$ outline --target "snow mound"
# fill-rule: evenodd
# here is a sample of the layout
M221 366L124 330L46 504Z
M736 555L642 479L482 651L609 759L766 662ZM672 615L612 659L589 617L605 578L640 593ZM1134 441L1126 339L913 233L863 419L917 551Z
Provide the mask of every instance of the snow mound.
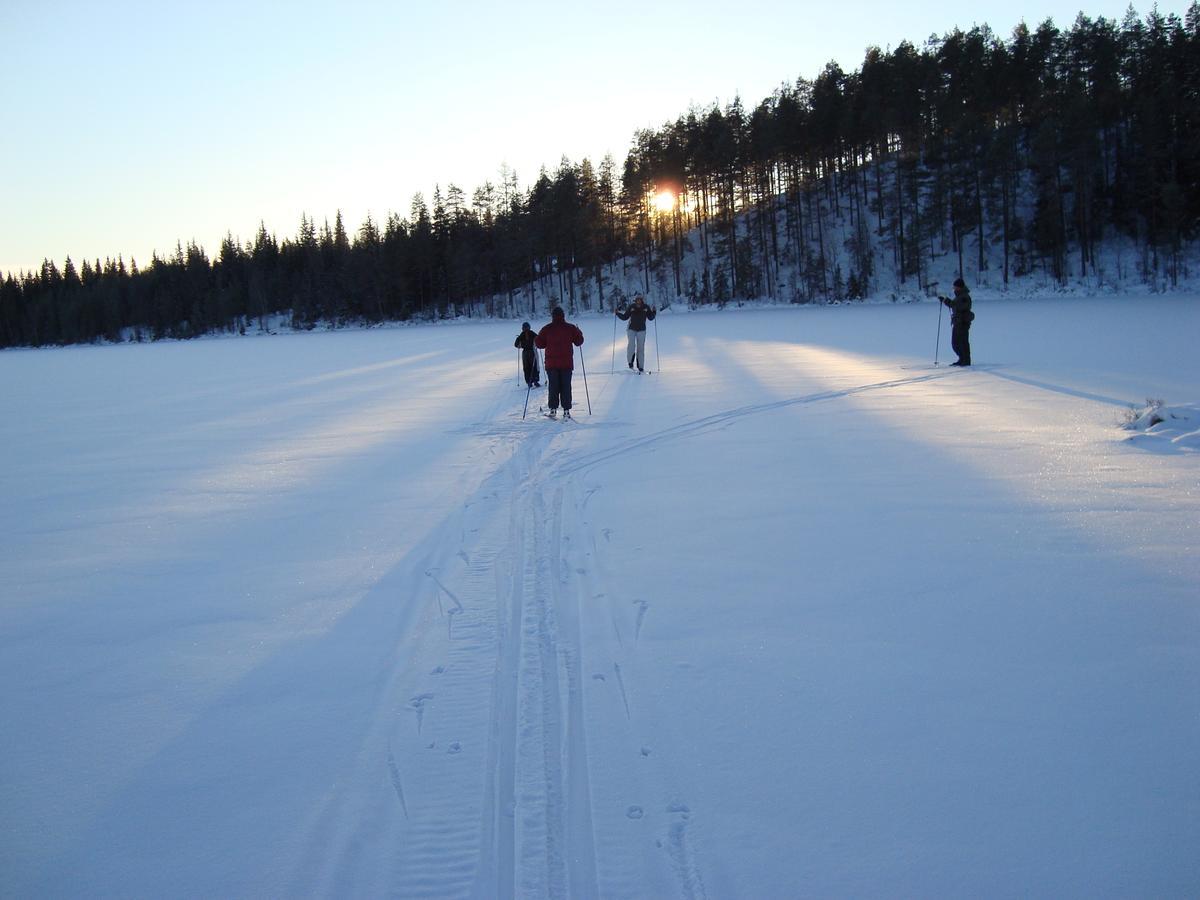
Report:
M1170 406L1165 406L1161 400L1149 400L1143 409L1132 408L1123 428L1133 432L1126 440L1142 448L1159 452L1195 452L1200 450L1200 407L1194 404Z

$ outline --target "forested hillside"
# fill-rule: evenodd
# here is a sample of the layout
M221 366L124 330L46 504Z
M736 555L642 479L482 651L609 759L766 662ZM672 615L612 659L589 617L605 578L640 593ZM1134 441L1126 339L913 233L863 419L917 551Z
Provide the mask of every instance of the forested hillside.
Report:
M262 227L248 244L228 235L214 255L192 243L142 266L123 259L45 261L37 273L7 273L0 285L0 347L177 337L262 328L282 314L297 328L457 315L516 315L552 301L587 310L609 305L633 288L695 304L762 298L783 302L826 302L924 290L932 272L949 267L1002 291L1017 283L1175 286L1190 276L1200 207L1200 6L1193 2L1184 17L1129 13L1122 23L1080 15L1070 28L1019 26L1004 40L985 26L887 50L872 47L853 73L831 64L813 78L800 78L749 108L741 100L688 111L659 129L638 132L623 163L567 160L525 188L508 169L470 194L453 184L413 198L408 212L347 230L339 213L332 225L304 217L295 236L281 239Z

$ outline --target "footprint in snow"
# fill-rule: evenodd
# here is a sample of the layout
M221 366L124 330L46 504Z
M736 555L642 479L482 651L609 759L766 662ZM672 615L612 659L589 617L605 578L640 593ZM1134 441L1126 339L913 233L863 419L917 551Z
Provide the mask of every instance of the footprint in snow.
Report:
M462 748L460 742L456 741L450 744L447 751L448 754L457 754L461 752Z
M422 729L426 702L435 696L431 693L422 694L410 699L409 704L416 715L417 731L419 735Z
M635 628L635 643L639 640L644 620L650 605L647 601L639 599L632 601L637 610Z
M644 811L642 807L634 805L627 808L626 814L627 818L635 820L640 819L644 816Z
M602 681L602 682L606 680L606 676L602 673L597 673L592 675L593 680Z

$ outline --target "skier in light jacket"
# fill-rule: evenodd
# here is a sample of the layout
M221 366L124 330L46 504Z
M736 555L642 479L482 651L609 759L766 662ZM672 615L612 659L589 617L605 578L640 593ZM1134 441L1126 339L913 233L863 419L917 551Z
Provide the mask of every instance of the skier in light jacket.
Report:
M632 307L626 309L623 303L616 308L615 313L618 318L629 323L627 330L627 353L628 367L632 369L636 361L638 372L644 372L644 353L646 334L646 321L655 319L657 310L653 307L647 307L644 298L639 293L635 297Z

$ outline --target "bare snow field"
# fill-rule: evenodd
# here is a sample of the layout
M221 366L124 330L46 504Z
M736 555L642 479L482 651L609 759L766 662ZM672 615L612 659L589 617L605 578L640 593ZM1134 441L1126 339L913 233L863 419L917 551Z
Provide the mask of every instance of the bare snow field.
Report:
M574 423L523 413L512 322L458 322L440 326L0 353L0 896L257 897L1197 897L1200 887L1200 297L1133 296L1029 301L976 298L972 369L952 369L946 318L935 368L936 303L662 313L648 341L652 376L623 366L624 334L609 317L582 317L587 380L576 364Z

